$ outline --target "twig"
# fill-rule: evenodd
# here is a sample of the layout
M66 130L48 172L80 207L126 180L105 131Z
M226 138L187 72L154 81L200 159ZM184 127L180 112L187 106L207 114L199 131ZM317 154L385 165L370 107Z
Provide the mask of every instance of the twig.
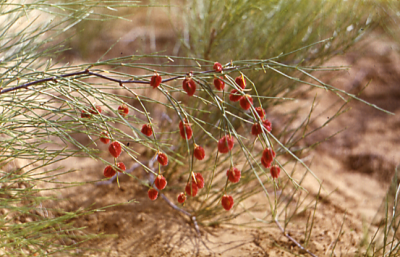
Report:
M275 222L285 237L286 237L295 244L301 249L305 251L310 255L314 257L318 257L315 255L307 249L305 248L293 238L285 232L283 228L280 224L277 219L277 218L276 216Z
M69 73L57 76L54 76L30 82L24 84L9 88L5 89L0 89L0 95L17 90L27 88L30 86L47 82L52 81L56 82L58 78L64 78L81 75L94 76L121 84L133 83L140 84L150 84L150 81L136 80L121 80L110 77L97 73L93 72L88 69L83 70L85 71L75 72ZM162 80L161 83L169 82L170 81L185 77L187 75L179 75L181 76L176 76L166 79ZM204 74L216 72L213 70L207 70L209 71L195 72L190 72L193 74ZM238 69L240 67L234 67L228 68L222 69L225 71Z

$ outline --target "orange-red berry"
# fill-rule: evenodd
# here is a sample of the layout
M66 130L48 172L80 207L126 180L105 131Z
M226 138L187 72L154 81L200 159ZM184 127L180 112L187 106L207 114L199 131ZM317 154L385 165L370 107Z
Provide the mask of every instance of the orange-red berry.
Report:
M276 154L275 153L272 149L268 148L265 148L262 154L261 162L264 167L267 168L271 167L271 165Z
M230 101L235 102L236 102L240 101L243 97L236 89L232 89L234 90L231 90L229 97Z
M187 119L185 118L184 117L182 122L181 120L179 123L179 129L182 130L183 130L184 126L184 124L189 124L190 125L190 123L188 123Z
M192 135L193 135L193 131L190 124L189 123L188 124L186 119L184 119L184 124L181 120L179 124L180 134L183 139L187 138L188 140L191 139ZM186 132L186 136L185 134Z
M122 172L126 171L126 167L124 163L123 162L119 162L119 164L118 162L116 166L120 169L117 171Z
M122 148L119 142L112 142L109 147L109 150L110 154L116 158L121 154Z
M111 177L113 177L116 173L116 172L111 165L107 165L109 166L106 166L103 172L104 176L108 178Z
M252 126L251 130L251 134L255 136L257 136L262 133L262 130L260 125L258 124L260 123L254 123Z
M127 105L123 104L118 107L118 112L119 112L121 116L126 117L128 115L129 111L129 109Z
M267 131L271 132L272 130L272 123L267 119L266 119L262 121L263 125Z
M91 118L91 115L85 111L83 109L81 112L81 118Z
M194 153L194 157L199 160L203 160L205 157L205 152L204 148L200 147L202 146L196 145L195 144Z
M229 135L227 135L223 137L218 141L218 151L221 153L227 153L233 148L234 144L233 137Z
M197 195L198 191L198 187L196 183L193 182L195 181L192 181L188 183L185 188L185 192L189 195L193 197L195 197Z
M186 196L183 192L179 194L177 200L178 198L178 202L182 204L183 203L184 203L186 199Z
M255 110L258 115L259 116L261 120L263 120L265 116L265 111L266 110L262 109L262 107L256 107Z
M154 183L156 187L160 190L162 190L166 187L167 183L167 182L164 176L160 175L158 175L155 180Z
M218 62L215 62L213 66L213 69L217 72L221 72L223 68L222 69L222 65Z
M157 159L159 163L163 166L166 166L168 163L168 158L166 154L164 153L160 153L162 152L158 153Z
M149 137L151 136L153 132L152 128L150 124L144 124L142 127L141 132L145 135Z
M246 94L245 96L240 99L240 106L245 110L249 110L253 104L253 100L251 96Z
M232 196L228 195L224 195L221 200L221 203L223 207L226 211L229 211L233 206L234 202Z
M148 190L148 197L153 201L157 199L158 195L158 191L156 189L152 188Z
M204 187L204 179L202 175L200 174L202 173L195 173L192 175L194 175L196 182L195 182L198 188L201 189Z
M193 79L191 78L185 78L183 81L183 89L189 96L193 96L196 90L196 85Z
M103 131L100 136L100 141L105 144L108 144L110 140L109 137L109 135L107 131Z
M150 85L153 87L154 90L156 88L161 84L162 80L161 76L160 76L157 74L151 77Z
M233 167L226 171L228 172L226 173L229 181L233 183L238 183L240 181L241 175L241 171L234 167Z
M92 107L89 111L90 113L96 115L101 113L102 111L101 106L95 106L95 108Z
M237 77L236 76L235 81L239 86L240 87L243 89L246 87L246 81L243 75Z
M218 78L216 78L218 77L214 78L213 82L216 89L221 91L224 90L225 86L225 82L222 79L222 77Z
M279 177L280 171L280 167L276 165L273 165L270 169L271 176L275 179Z
M258 122L252 125L252 127L251 131L252 135L256 136L262 133L262 129ZM272 130L272 125L270 121L266 119L262 121L263 125L267 131L271 132Z

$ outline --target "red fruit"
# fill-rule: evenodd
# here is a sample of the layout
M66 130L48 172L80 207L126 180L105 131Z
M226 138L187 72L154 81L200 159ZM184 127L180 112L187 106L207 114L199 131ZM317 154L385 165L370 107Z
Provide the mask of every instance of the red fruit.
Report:
M263 123L262 121L264 127L265 127L267 131L271 132L272 130L272 124L269 120L265 119L264 121L263 119Z
M179 129L182 130L183 130L184 126L184 124L189 124L190 125L187 120L188 119L184 118L182 123L182 121L179 122Z
M199 173L195 173L193 174L196 180L196 182L195 183L198 188L201 189L204 187L204 180L203 176Z
M273 162L273 158L274 158L276 154L275 153L272 149L268 148L267 148L263 150L261 161L262 165L266 168L268 168L270 167L272 162Z
M252 135L257 136L262 133L262 131L261 127L258 123L254 123L252 126L251 133Z
M120 144L121 143L116 142L112 142L109 147L109 151L113 157L114 156L116 158L121 154L122 148Z
M232 196L228 195L224 195L221 200L221 203L223 207L226 211L229 211L233 206L234 202Z
M218 78L216 77L213 82L216 89L221 91L224 90L225 86L225 82L222 79L222 77Z
M152 188L148 190L148 197L153 201L157 199L158 195L158 191L156 189Z
M113 167L109 165L107 166L106 166L103 172L104 176L108 178L111 177L113 177L116 173L116 172L113 168Z
M109 137L109 135L107 131L105 131L101 133L100 137L100 141L105 144L108 144L110 140Z
M243 90L246 86L246 81L243 75L239 76L235 78L235 81Z
M164 176L160 175L158 175L155 180L154 183L156 187L160 190L162 190L166 187L167 183L167 182Z
M261 120L263 120L265 116L265 110L260 107L256 107L255 110L258 115L259 116Z
M156 88L161 84L162 80L161 76L160 76L157 74L151 77L150 85L153 87L154 90Z
M118 171L122 173L122 172L126 171L126 167L124 163L123 162L119 162L119 164L118 162L116 166L120 169Z
M142 127L141 132L147 136L149 137L151 136L153 132L152 128L150 124L144 124Z
M233 138L234 137L227 135L223 137L218 141L218 151L221 153L227 153L233 148L234 144Z
M129 112L129 107L128 109L127 105L123 104L118 107L118 112L119 112L121 116L125 117L127 116Z
M191 124L185 123L182 127L182 129L180 129L180 134L183 139L187 138L188 140L191 139L192 135L193 135L193 131L190 125Z
M186 193L191 196L194 197L196 196L198 192L198 188L197 184L193 181L191 182L190 182L186 185L185 190Z
M254 125L253 123L252 129L251 131L252 135L256 136L262 133L262 130L260 125L258 124L260 123L255 123ZM272 130L272 125L270 121L266 119L267 120L263 120L263 125L267 131L271 132Z
M221 72L223 68L222 69L222 65L218 62L215 62L213 66L213 69L217 72Z
M194 152L194 157L199 160L203 160L205 157L205 150L200 146L199 145L195 145Z
M83 109L81 112L81 118L91 118L91 115L85 111Z
M240 181L241 175L241 171L234 167L230 168L232 169L227 170L227 174L226 172L229 181L233 183L238 183Z
M183 203L184 203L186 199L186 196L183 192L179 194L178 197L178 202L182 204Z
M89 111L90 113L96 115L101 113L102 111L101 107L99 106L95 106L95 108L92 107Z
M196 90L196 85L193 79L191 78L185 78L183 82L183 88L185 92L188 92L186 93L190 96L193 96Z
M275 179L279 177L280 171L280 167L276 165L273 165L270 169L271 176Z
M158 153L158 155L157 159L159 163L163 166L166 166L168 163L168 158L166 154L164 153L160 153L162 152Z
M253 104L253 100L251 96L246 94L245 96L240 99L240 106L245 110L249 110L250 108Z
M244 97L235 89L233 89L230 93L229 97L230 101L235 102L241 101L240 100Z

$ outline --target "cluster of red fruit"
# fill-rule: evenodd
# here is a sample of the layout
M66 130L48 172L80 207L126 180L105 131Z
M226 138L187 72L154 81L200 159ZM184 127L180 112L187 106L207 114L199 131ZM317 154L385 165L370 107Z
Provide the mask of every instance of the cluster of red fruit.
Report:
M234 102L239 102L240 106L245 110L249 110L253 104L253 100L251 96L243 93L246 86L246 81L243 75L234 78L238 87L230 92L229 99ZM191 173L190 177L184 191L178 195L178 203L184 203L188 195L195 197L200 189L204 187L204 177L199 173ZM262 126L270 133L272 129L272 125L270 121L265 118L265 110L260 107L256 107L254 115L260 120L252 125L251 131L252 135L257 136L262 133ZM265 148L262 154L261 163L266 168L270 168L271 175L274 179L279 177L280 169L277 165L270 166L274 162L275 152L269 148ZM148 195L151 200L156 200L158 196L158 190L163 190L167 184L165 177L160 174L154 179L154 185L148 191ZM217 149L220 153L224 154L230 152L234 146L234 139L232 135L226 135L218 141ZM194 134L191 125L185 117L179 122L179 129L181 137L186 140L190 140ZM112 142L109 147L109 151L115 159L115 166L119 172L125 171L125 165L121 162L117 163L116 158L121 154L121 145L117 142ZM196 90L196 84L192 77L192 72L183 81L182 85L183 89L189 96L193 96ZM235 167L231 167L226 173L228 181L232 183L239 183L241 176L241 171ZM234 202L233 197L224 193L221 199L221 204L225 210L230 210L233 206ZM205 157L205 152L204 148L194 143L193 155L197 159L202 161ZM82 111L81 118L88 118L101 113L101 108L97 106L88 112ZM222 77L215 76L213 83L216 89L222 91L226 87ZM150 84L154 89L160 86L162 79L157 73L151 77ZM168 165L168 158L165 153L157 152L157 161L163 166ZM143 124L141 131L143 134L149 137L154 133L151 124ZM113 177L116 173L116 169L109 165L104 170L105 177ZM118 112L124 117L130 112L126 105L122 105L118 107ZM103 143L108 144L110 140L107 132L102 132L100 139ZM214 71L219 73L223 71L223 67L220 63L216 62L213 67Z

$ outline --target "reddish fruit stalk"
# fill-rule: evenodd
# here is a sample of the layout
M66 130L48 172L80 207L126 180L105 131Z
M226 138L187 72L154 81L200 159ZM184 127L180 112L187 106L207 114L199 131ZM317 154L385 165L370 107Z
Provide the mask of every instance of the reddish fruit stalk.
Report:
M233 206L234 202L232 196L228 195L224 195L221 200L221 203L223 207L226 211L229 211Z

